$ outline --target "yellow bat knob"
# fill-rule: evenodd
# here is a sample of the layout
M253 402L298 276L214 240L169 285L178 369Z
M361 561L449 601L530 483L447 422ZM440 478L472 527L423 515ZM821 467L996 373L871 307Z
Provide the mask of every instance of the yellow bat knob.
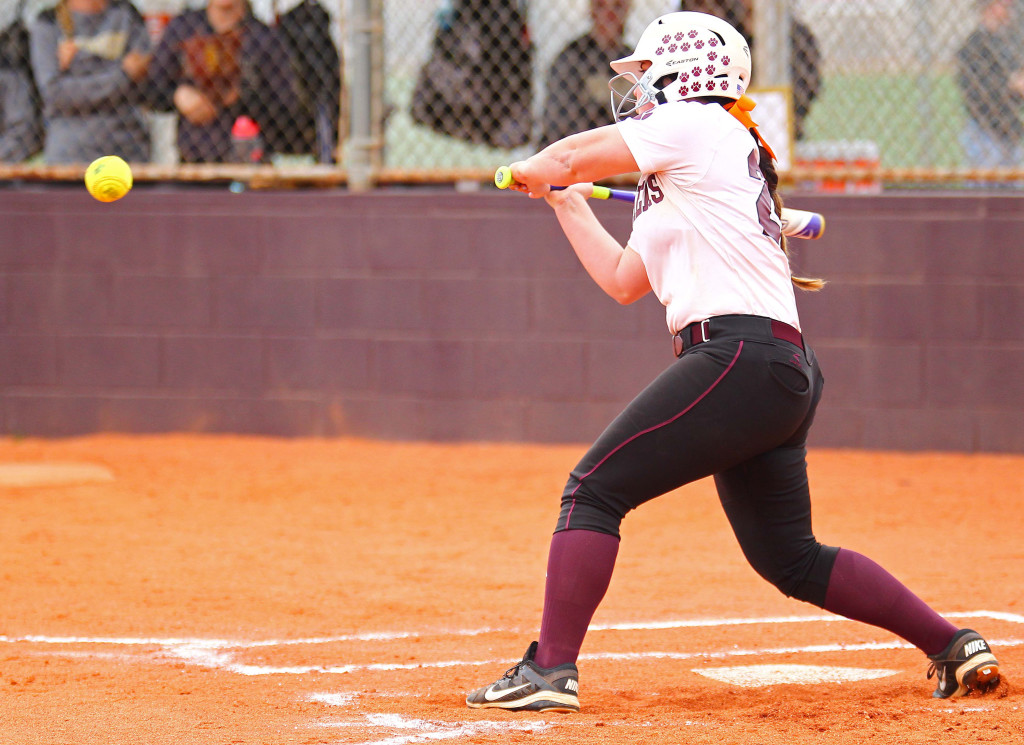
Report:
M507 189L513 183L513 179L510 167L506 166L501 166L495 171L494 182L496 187L500 189Z

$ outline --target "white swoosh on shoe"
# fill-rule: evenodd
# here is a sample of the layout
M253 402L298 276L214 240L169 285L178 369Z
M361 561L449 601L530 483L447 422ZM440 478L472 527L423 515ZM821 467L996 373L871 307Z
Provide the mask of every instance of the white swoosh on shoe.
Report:
M531 685L529 682L528 683L514 687L505 689L500 691L496 691L493 685L484 692L484 697L486 701L491 702L503 698L508 695Z

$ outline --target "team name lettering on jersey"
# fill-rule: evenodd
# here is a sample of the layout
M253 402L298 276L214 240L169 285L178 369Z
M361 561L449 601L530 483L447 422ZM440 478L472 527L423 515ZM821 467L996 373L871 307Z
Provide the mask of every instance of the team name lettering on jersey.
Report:
M637 195L634 205L633 220L635 221L639 215L646 211L654 204L660 203L664 198L664 194L659 185L653 173L642 180L638 187Z

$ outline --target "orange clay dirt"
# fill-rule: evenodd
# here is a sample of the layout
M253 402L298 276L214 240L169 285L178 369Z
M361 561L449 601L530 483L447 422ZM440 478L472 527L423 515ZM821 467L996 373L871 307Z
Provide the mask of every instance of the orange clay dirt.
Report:
M714 743L803 744L1024 742L1024 501L1024 456L813 451L809 454L817 534L824 542L854 548L876 559L957 624L977 629L991 641L1008 681L988 697L933 701L925 656L881 630L846 621L780 595L745 564L707 479L649 504L626 518L617 572L580 657L582 713L542 715L466 709L464 692L492 682L520 658L539 625L547 546L565 477L586 446L389 443L367 441L171 435L146 437L106 435L64 440L0 440L0 741L5 745L140 745L332 743Z

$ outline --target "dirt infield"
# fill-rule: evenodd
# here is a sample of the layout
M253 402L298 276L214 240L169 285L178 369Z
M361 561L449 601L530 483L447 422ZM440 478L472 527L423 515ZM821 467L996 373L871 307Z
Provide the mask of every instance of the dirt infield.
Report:
M859 550L880 562L956 623L978 629L991 640L1009 681L996 695L951 701L931 700L924 656L881 630L842 620L776 593L744 563L708 481L689 486L626 517L617 572L580 657L582 713L575 715L528 715L466 709L465 691L492 681L519 658L539 625L546 549L564 479L585 447L411 443L175 435L0 441L1 466L83 465L78 478L0 485L0 742L9 745L412 743L821 743L1024 742L1024 603L1024 456L811 451L817 535L825 542Z

